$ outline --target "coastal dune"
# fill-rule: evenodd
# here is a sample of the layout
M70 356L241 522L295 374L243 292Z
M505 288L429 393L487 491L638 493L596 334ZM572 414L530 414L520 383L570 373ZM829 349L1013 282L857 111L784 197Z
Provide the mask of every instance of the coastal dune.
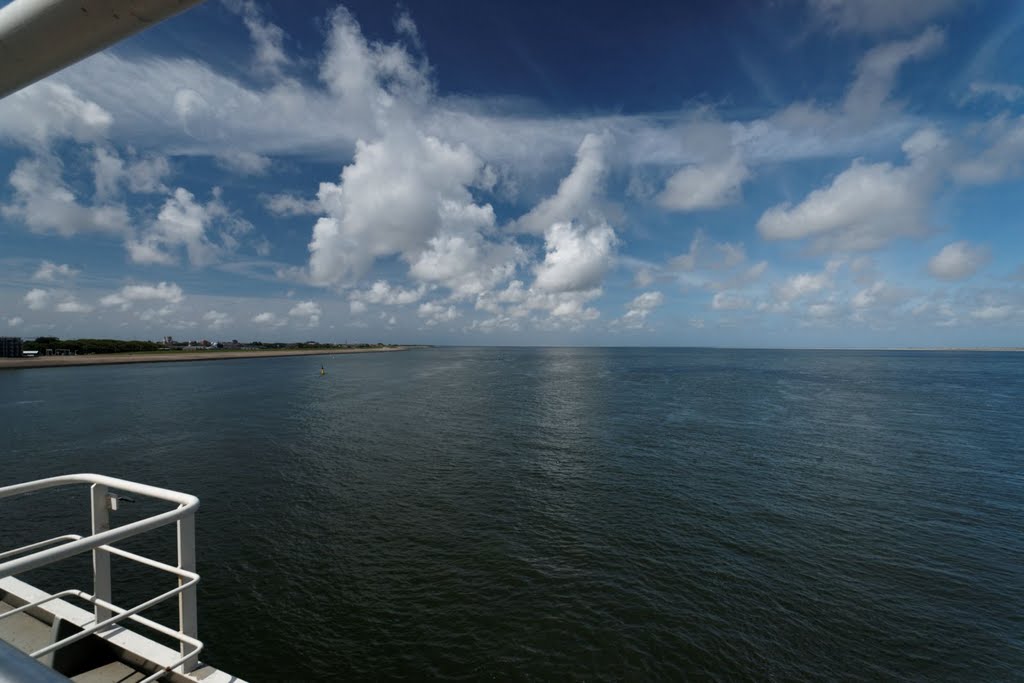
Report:
M7 369L118 364L230 360L290 356L325 355L377 352L388 352L408 350L408 345L387 347L328 349L289 349L246 351L195 351L95 354L74 356L43 356L32 358L0 358L0 370Z

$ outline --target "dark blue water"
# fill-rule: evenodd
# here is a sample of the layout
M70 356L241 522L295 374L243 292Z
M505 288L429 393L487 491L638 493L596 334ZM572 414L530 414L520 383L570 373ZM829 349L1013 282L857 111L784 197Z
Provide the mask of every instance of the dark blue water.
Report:
M1024 354L603 349L430 349L398 353L0 372L0 481L5 483L73 471L96 471L187 491L200 495L200 630L209 647L203 658L245 679L532 679L536 680L797 679L1020 680L1024 664ZM86 519L83 506L32 513L3 504L4 538Z

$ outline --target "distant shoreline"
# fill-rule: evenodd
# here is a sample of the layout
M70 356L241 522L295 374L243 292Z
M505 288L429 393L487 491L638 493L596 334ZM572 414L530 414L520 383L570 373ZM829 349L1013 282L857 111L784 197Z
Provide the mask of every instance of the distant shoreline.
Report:
M12 369L146 363L209 361L294 356L324 355L402 351L417 347L407 346L395 346L391 347L330 349L290 349L247 351L188 351L166 352L135 352L70 356L43 356L32 358L0 358L0 370Z

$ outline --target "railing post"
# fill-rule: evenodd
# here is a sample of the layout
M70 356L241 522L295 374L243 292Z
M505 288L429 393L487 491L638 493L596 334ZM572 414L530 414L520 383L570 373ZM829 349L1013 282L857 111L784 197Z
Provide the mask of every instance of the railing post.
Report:
M96 597L109 603L112 602L110 562L110 553L95 547L93 551L93 593ZM109 512L107 506L108 486L94 483L91 487L91 511L92 533L97 534L110 529ZM94 615L97 623L111 617L112 613L109 609L96 605Z
M196 569L195 544L195 518L193 513L177 521L178 567L194 573ZM196 585L179 592L179 629L181 633L192 638L198 638L197 615L197 604ZM187 659L176 670L185 674L198 666L198 656L194 656ZM181 652L183 657L192 647L182 641ZM179 586L186 582L184 578L179 578Z

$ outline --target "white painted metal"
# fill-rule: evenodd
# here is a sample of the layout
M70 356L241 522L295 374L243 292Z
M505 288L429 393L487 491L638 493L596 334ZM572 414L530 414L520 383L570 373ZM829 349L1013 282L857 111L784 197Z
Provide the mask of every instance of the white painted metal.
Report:
M0 553L0 560L8 557L26 553L30 551L71 540L77 540L83 538L79 535L75 534L66 534L11 550Z
M198 639L196 593L199 576L195 571L194 513L198 508L198 499L187 494L96 474L76 474L46 479L0 488L0 499L50 488L89 483L91 495L92 534L86 537L68 534L0 553L0 559L15 557L0 563L0 578L59 561L80 553L93 551L93 594L73 589L39 598L23 607L0 615L0 619L65 596L75 596L91 602L95 618L82 631L35 652L32 656L41 656L94 633L103 635L118 622L128 619L180 640L180 656L172 665L163 667L163 671L174 669L184 674L196 668L202 644ZM129 609L114 605L111 600L110 559L111 553L178 576L178 587ZM109 544L167 525L175 522L178 548L178 566L174 567L115 547ZM174 510L111 529L107 504L111 488L178 504ZM137 614L141 611L176 596L179 603L179 624L177 632Z
M98 598L108 602L112 601L110 563L110 555L104 550L98 547L93 549L93 585L94 595ZM91 519L93 535L110 530L109 512L107 508L108 487L101 484L92 484L91 489ZM111 611L97 604L95 610L95 616L97 623L111 617Z
M75 484L104 484L108 487L178 504L177 508L151 517L19 558L0 563L0 578L13 575L70 557L103 545L109 545L133 536L167 525L194 514L200 503L195 496L106 476L93 474L76 474L49 478L0 488L0 499L35 491Z
M177 527L178 566L182 570L188 572L195 572L196 567L195 544L195 523L194 515L178 520ZM184 588L178 597L179 603L179 626L182 634L194 638L198 635L197 616L197 600L196 589L193 582L191 588ZM194 656L185 660L180 671L189 671L199 663ZM186 645L183 640L181 647L183 656L186 655ZM183 579L179 577L179 586L182 586Z
M15 0L0 10L0 98L7 95L119 41L197 4L203 0Z

